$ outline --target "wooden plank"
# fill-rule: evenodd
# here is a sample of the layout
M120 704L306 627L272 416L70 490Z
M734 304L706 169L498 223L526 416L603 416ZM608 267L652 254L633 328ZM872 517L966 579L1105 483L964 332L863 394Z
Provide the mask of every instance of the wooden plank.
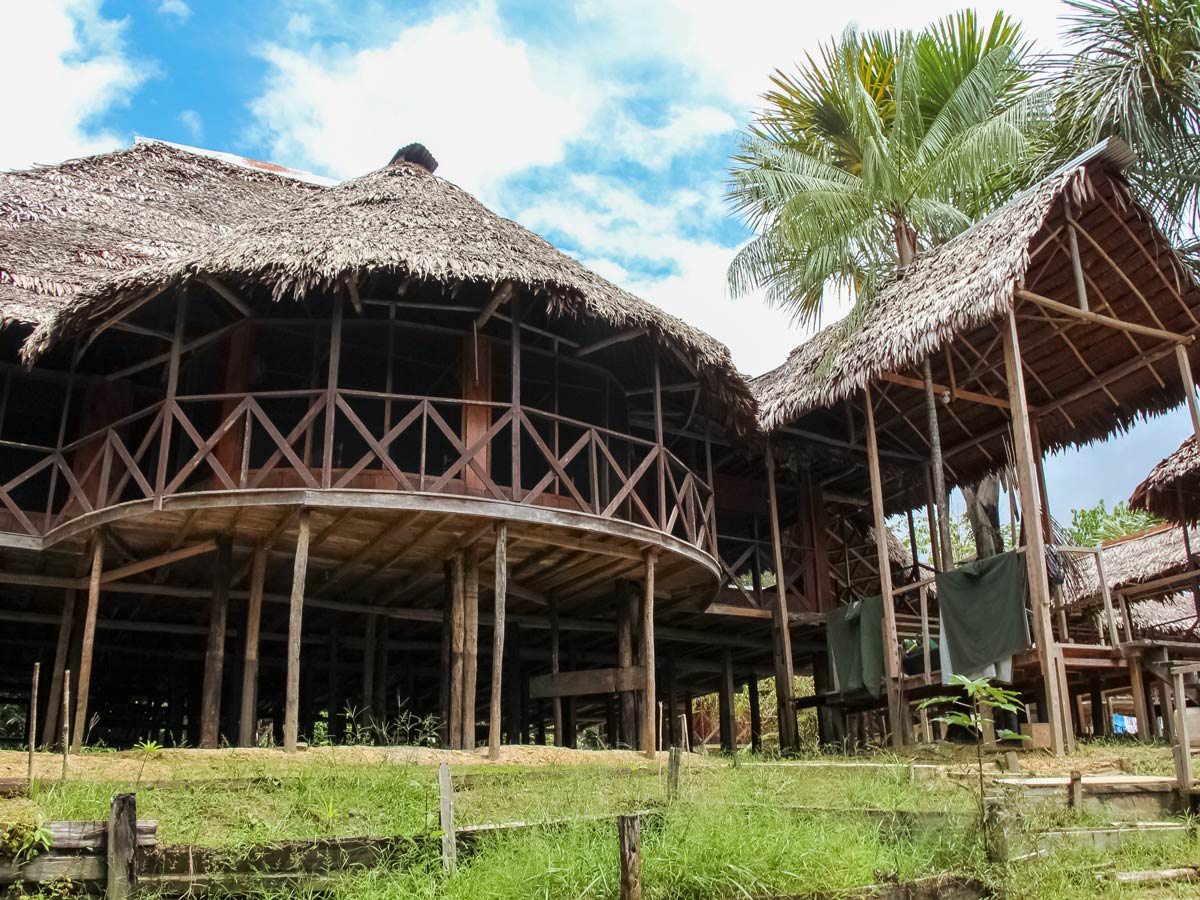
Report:
M297 542L294 561L289 613L285 702L284 745L285 752L294 753L297 748L299 725L300 659L303 609L311 527L311 510L305 509L299 514Z
M504 521L496 525L495 543L493 643L489 725L489 759L498 760L500 753L502 679L508 566L507 561L507 526Z
M216 749L219 743L221 705L230 585L232 571L232 542L227 535L219 539L216 559L213 572L213 585L210 603L208 634L201 697L201 720L199 746L203 749Z
M514 287L512 282L504 281L499 284L484 308L477 317L474 324L476 332L483 328L498 308L512 296Z
M88 591L88 597L83 628L73 740L73 748L77 753L81 748L87 727L87 714L96 625L101 588L101 579L104 555L104 531L100 529L95 532L92 542L92 563Z
M218 542L214 539L204 541L190 546L181 548L104 572L101 577L101 584L107 584L117 582L141 573L200 555L214 551L218 548Z
M595 695L642 691L645 684L645 670L643 666L630 666L599 669L589 669L539 675L530 678L530 696L534 699Z
M247 607L239 720L239 746L246 747L256 744L257 695L259 662L260 627L267 556L265 544L258 543L253 550L250 577L250 589Z

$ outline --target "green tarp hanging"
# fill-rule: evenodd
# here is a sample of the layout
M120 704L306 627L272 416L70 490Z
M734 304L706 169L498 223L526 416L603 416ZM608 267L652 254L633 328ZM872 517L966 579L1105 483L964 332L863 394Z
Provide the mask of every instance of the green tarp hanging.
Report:
M841 693L847 695L865 690L873 696L879 696L882 691L884 678L883 635L883 604L880 595L854 602L829 613L827 621L827 641Z
M1032 645L1026 612L1029 596L1026 561L1018 552L1008 552L963 565L951 572L936 575L937 597L941 614L942 636L956 672L969 673L979 671L996 662L1028 648Z

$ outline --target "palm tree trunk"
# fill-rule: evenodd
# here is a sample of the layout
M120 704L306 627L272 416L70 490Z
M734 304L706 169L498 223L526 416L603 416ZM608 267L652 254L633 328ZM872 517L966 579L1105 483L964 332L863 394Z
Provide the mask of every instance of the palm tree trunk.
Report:
M1003 552L1004 547L999 514L999 475L989 474L973 485L964 485L962 489L976 550L976 558L981 559Z

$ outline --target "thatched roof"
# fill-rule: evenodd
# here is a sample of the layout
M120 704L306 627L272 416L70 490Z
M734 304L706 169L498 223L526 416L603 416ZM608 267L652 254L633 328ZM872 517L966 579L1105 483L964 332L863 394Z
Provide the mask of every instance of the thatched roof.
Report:
M1134 637L1151 637L1174 638L1200 636L1200 619L1197 615L1195 599L1189 590L1172 594L1166 597L1138 601L1130 604L1129 611L1135 632Z
M1188 565L1182 530L1178 526L1163 524L1137 534L1103 544L1103 560L1110 593L1187 571ZM1096 568L1090 559L1083 559L1080 565L1072 603L1082 603L1100 599L1100 590Z
M733 421L744 433L755 429L755 404L747 384L734 367L726 347L706 334L612 284L523 227L492 212L471 195L412 161L400 160L377 171L329 188L307 187L274 193L261 205L253 197L235 196L213 224L183 233L161 222L168 243L118 266L103 279L85 283L75 277L69 296L44 305L54 310L24 317L37 325L23 349L26 359L33 359L60 336L89 329L121 309L206 274L235 287L250 285L275 300L298 299L315 292L329 292L351 278L362 288L383 277L493 286L508 280L538 296L551 313L599 320L616 329L646 328L657 344L674 349L699 373L707 388L725 403ZM223 188L207 183L202 190L218 192Z
M1030 260L1030 244L1065 195L1079 206L1083 172L1089 163L1100 162L1120 169L1132 159L1125 144L1112 140L1052 175L953 239L918 255L911 264L883 287L853 328L848 318L832 324L795 349L780 367L751 380L759 404L761 424L768 430L779 428L818 408L830 406L857 393L879 376L916 366L951 339L1006 314L1013 306L1015 289L1024 284Z
M94 289L117 273L157 261L175 258L226 233L249 214L271 216L311 196L317 189L291 176L290 170L237 165L229 158L202 154L161 142L140 140L129 149L0 175L0 325L15 323L36 326L49 323L75 296Z
M1154 466L1146 478L1134 490L1129 499L1129 507L1148 511L1155 515L1173 522L1195 523L1200 520L1200 452L1194 435L1190 435L1181 444L1178 449Z

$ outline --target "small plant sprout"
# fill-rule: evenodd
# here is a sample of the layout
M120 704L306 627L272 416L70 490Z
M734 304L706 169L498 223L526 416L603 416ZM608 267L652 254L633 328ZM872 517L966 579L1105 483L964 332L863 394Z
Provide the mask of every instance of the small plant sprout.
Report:
M993 685L988 678L970 679L960 674L954 674L950 683L962 689L962 695L947 695L928 698L921 703L919 708L924 709L933 706L945 706L945 711L934 719L948 725L957 725L975 732L978 737L976 744L976 761L978 790L975 798L978 812L981 835L986 828L985 783L983 765L983 733L985 724L994 726L994 714L997 709L1016 714L1025 708L1017 693ZM1025 736L1007 729L995 730L996 737L1003 740L1026 740Z
M135 749L141 752L142 756L141 764L136 782L136 786L140 786L140 782L142 778L147 761L152 755L156 755L162 751L163 747L155 740L146 738L138 741L135 745Z

